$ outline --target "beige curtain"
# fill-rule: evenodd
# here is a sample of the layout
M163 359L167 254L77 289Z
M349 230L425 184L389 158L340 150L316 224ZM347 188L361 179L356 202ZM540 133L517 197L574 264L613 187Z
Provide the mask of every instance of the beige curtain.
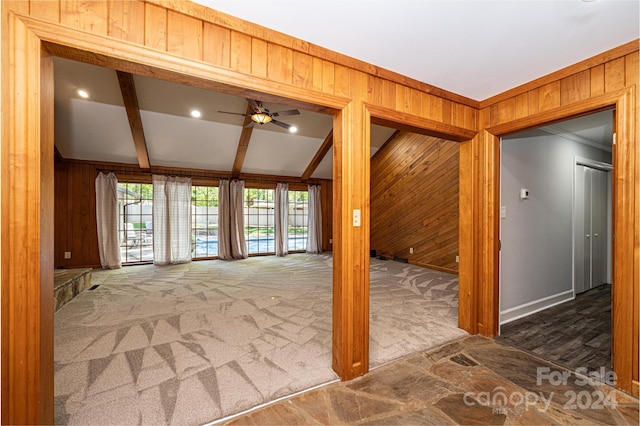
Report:
M97 231L100 261L103 269L116 269L121 268L121 262L118 229L118 207L117 186L118 182L114 173L108 173L101 172L97 177L95 181L96 199L96 209Z
M191 237L191 223L192 191L190 178L158 176L154 174L153 179L153 225L154 237L153 241L154 257L154 264L160 265L186 263L191 261L192 244Z
M289 210L288 193L288 184L282 183L278 183L276 187L275 196L275 254L278 256L284 256L288 254L288 214Z
M318 253L322 252L322 221L321 198L321 185L308 185L308 200L309 204L308 209L308 221L307 244L307 253Z
M218 247L218 257L225 260L240 259L248 257L247 249L244 232L244 181L236 181L230 182L225 179L221 179L219 185L219 193L218 212L219 224Z

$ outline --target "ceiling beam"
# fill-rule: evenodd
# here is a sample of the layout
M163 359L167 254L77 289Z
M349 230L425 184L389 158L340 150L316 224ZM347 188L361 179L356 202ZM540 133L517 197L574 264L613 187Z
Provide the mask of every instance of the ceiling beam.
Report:
M232 177L238 177L241 172L245 157L247 152L251 137L253 129L253 127L247 127L252 121L249 115L254 112L250 104L248 104L246 113L247 115L244 120L236 154L232 170Z
M304 172L301 177L303 179L309 179L320 163L324 158L333 145L333 128L328 134L320 147L312 159Z
M145 169L149 169L150 165L146 143L135 86L133 75L127 72L117 71L118 79L127 115L140 168Z

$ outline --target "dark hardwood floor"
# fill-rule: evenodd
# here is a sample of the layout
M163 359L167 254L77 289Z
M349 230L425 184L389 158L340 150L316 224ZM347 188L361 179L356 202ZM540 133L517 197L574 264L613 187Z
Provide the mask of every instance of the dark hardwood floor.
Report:
M501 335L495 339L574 370L580 367L584 367L591 371L604 367L608 372L611 368L611 285L605 284L578 295L575 299L501 326Z

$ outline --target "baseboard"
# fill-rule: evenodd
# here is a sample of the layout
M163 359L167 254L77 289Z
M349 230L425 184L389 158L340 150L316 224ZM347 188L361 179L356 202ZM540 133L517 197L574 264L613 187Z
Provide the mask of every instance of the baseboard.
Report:
M458 271L453 269L443 267L434 265L416 262L413 262L409 260L408 264L413 264L413 265L425 268L448 273L456 275L458 275Z
M500 326L510 322L543 310L551 307L574 299L573 290L569 290L564 292L549 296L505 310L500 313Z

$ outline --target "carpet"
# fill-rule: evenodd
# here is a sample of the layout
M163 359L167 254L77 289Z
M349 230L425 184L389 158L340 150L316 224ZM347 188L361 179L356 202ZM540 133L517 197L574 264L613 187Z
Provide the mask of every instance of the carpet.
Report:
M147 265L125 267L119 270L92 272L92 283L100 286L94 290L83 292L55 314L55 424L111 425L148 424L203 424L338 378L331 368L331 255L292 254L283 258L273 256L255 257L239 261L205 261L162 267ZM438 345L467 334L457 328L457 277L405 264L371 259L371 281L370 366L375 367L411 353Z

